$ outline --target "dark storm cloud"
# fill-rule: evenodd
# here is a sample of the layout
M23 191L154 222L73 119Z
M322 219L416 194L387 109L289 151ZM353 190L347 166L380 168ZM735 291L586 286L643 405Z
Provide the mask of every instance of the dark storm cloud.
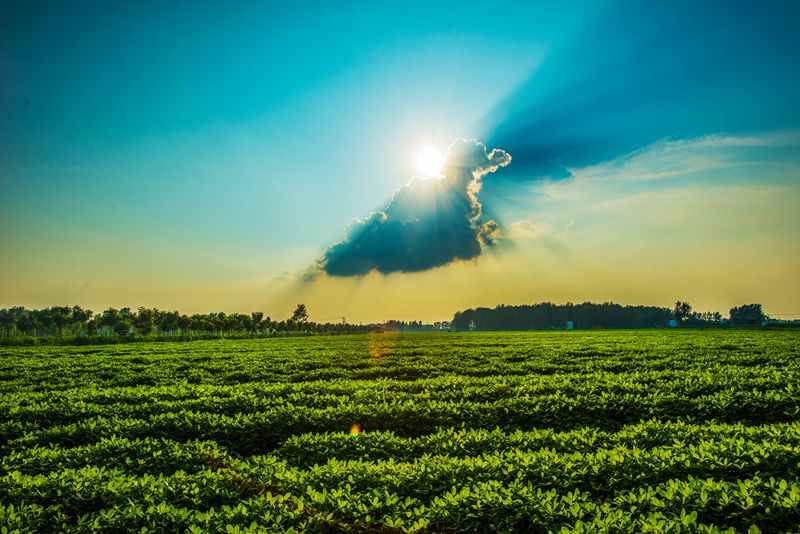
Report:
M423 271L455 261L478 257L484 247L493 245L499 234L499 228L495 220L482 220L482 205L478 198L483 176L509 164L511 156L503 150L497 149L487 152L486 146L476 140L458 139L451 145L445 159L441 179L423 179L415 176L407 185L396 191L387 207L381 211L370 214L366 219L354 221L345 231L345 239L327 250L318 265L321 270L332 276L359 276L375 270L382 273Z

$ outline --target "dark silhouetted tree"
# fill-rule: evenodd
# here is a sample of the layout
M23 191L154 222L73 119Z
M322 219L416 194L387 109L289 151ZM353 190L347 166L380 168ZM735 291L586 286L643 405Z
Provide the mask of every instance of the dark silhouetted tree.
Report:
M763 312L761 304L753 303L755 304L747 304L730 309L730 323L733 325L760 325L767 317Z
M88 328L89 328L88 324L93 315L93 311L88 309L83 309L79 306L76 305L72 307L71 314L71 322L74 333L84 335L89 333Z
M308 320L308 315L307 310L305 304L298 304L290 320L295 323L302 324L306 323Z
M691 316L692 306L687 302L677 301L674 308L672 312L673 318L680 322L684 321Z
M147 308L140 307L134 321L134 325L138 334L144 335L148 335L152 333L155 327L155 314L156 310L147 309Z
M583 329L590 328L645 328L666 326L672 312L667 308L648 306L623 306L609 302L600 304L587 302L580 304L571 304L558 305L548 302L517 306L499 305L493 309L483 307L456 312L450 325L453 330L460 331L470 330L474 324L474 330L522 330L563 329L567 321L572 321L575 328Z
M297 330L306 333L327 333L366 332L370 330L370 325L356 325L345 323L316 323L309 321L306 306L299 304L291 319L275 322L261 312L228 314L217 312L187 316L176 311L170 312L141 307L134 311L129 308L116 309L111 307L94 317L92 310L84 310L80 306L66 307L53 307L36 310L28 310L23 307L0 308L0 337L70 335L78 336L99 334L104 335L128 336L132 334L139 336L223 335L264 334L273 335ZM423 328L422 322L415 321L406 325L413 330Z
M263 331L263 320L264 312L252 312L251 314L252 326L255 331L259 332Z

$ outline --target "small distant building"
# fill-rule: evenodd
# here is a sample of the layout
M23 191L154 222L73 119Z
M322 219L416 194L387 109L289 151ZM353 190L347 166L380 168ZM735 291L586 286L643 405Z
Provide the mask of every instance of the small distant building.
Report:
M678 327L678 321L675 319L670 319L668 323L669 328L673 328Z
M568 320L567 322L566 320L566 327L565 325L566 330L573 330L574 328L574 324L572 320Z

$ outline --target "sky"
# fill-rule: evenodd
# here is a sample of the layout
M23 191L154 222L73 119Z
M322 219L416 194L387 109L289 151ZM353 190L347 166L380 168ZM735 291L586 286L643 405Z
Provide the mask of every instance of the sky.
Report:
M663 2L406 2L392 6L371 2L250 3L174 2L154 6L139 2L16 3L4 8L0 28L0 306L79 305L93 309L146 306L192 313L262 311L276 319L286 317L302 301L316 321L448 320L458 309L501 304L600 301L666 306L685 299L700 311L720 311L757 301L771 317L800 318L800 38L800 3L702 0ZM428 149L441 168L421 170L418 155Z

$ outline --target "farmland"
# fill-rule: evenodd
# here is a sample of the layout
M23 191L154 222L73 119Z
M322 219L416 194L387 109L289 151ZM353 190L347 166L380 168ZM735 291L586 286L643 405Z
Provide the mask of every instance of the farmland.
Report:
M453 532L460 531L555 532L749 532L800 531L800 333L794 331L688 330L580 332L393 334L80 346L0 347L0 525L23 532L88 531L211 532Z

